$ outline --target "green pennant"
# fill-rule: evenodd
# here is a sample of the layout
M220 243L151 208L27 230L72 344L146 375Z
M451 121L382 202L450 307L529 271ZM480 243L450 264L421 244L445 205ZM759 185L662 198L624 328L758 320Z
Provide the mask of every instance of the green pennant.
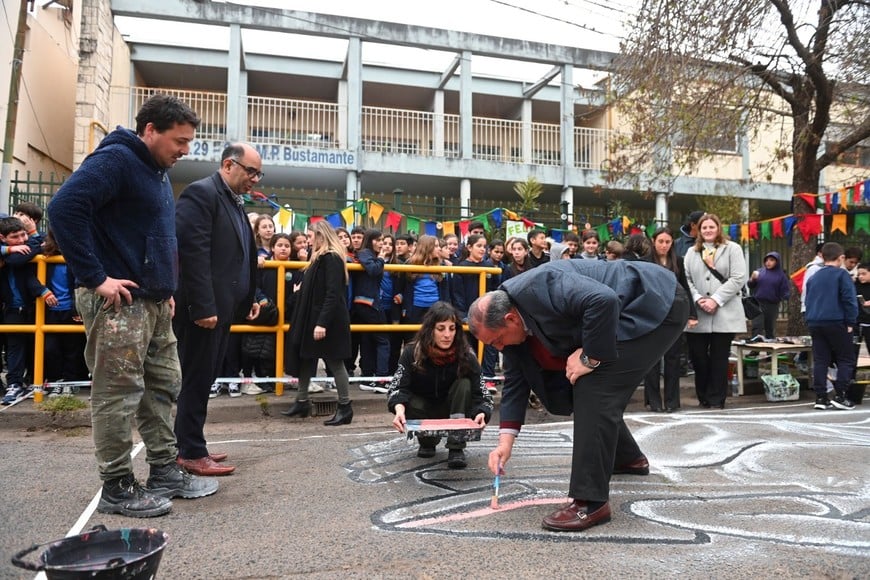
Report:
M766 221L761 223L761 239L765 239L768 240L772 239L771 230L771 222Z
M362 216L366 216L368 212L368 205L367 200L358 200L355 204L355 210Z
M306 229L309 216L305 215L298 212L293 212L293 230L304 232Z
M410 232L415 233L419 235L420 231L420 219L415 217L406 216L406 229Z
M854 222L853 233L862 230L870 234L870 213L856 213L854 218Z
M598 234L600 242L603 244L611 239L609 232L608 224L606 223L600 225L595 228Z

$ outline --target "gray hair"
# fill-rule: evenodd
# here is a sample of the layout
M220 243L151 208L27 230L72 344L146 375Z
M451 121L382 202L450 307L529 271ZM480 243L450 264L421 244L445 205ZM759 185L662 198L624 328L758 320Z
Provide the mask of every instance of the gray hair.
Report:
M503 290L494 290L485 294L477 299L469 306L467 322L469 327L469 331L476 336L476 331L481 328L493 330L505 327L507 324L504 316L510 312L513 306L507 293ZM486 304L484 304L484 299L487 299Z

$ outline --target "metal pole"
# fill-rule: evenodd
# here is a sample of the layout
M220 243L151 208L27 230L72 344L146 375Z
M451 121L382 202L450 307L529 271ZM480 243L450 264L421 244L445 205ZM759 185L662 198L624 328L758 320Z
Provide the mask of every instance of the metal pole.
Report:
M21 74L23 62L26 31L26 12L27 0L21 0L12 62L9 95L8 101L2 170L0 170L0 212L11 212L10 199L11 177L13 157Z

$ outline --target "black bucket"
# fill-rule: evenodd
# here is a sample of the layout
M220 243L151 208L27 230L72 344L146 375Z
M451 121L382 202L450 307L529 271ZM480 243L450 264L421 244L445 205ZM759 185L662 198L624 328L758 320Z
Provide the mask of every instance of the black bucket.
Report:
M33 571L44 571L48 580L114 579L133 580L147 580L155 577L168 538L167 534L157 529L139 528L127 528L111 531L99 524L87 533L43 544L36 544L16 554L11 560L15 566ZM26 563L21 558L43 546L49 546L40 556L41 564Z

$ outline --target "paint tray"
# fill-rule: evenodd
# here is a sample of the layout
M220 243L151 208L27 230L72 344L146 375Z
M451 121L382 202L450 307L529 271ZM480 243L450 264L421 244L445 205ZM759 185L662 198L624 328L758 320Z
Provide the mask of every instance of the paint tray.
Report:
M468 418L459 418L455 419L414 419L406 421L406 432L409 439L415 437L449 437L453 440L464 441L479 441L483 428Z

